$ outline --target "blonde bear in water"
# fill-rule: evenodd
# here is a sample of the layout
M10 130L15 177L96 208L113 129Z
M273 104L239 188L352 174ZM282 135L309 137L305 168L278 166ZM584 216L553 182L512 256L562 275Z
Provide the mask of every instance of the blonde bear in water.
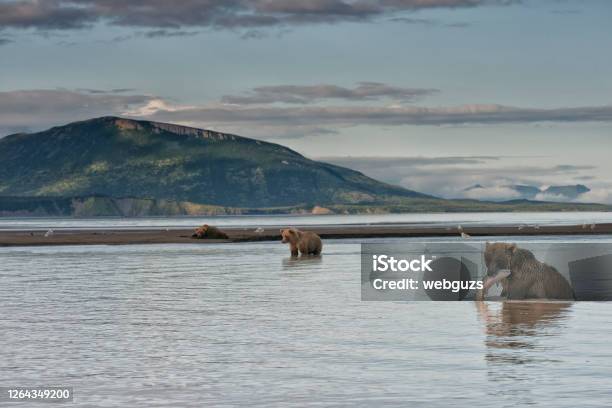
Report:
M280 229L283 244L289 242L292 256L298 256L298 251L302 256L307 255L320 255L322 250L322 242L319 236L313 232L301 231L294 228Z

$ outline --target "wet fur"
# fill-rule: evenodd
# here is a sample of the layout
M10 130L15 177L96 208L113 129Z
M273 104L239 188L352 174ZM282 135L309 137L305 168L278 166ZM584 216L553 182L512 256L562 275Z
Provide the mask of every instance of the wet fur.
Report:
M567 280L553 267L537 260L531 251L519 248L515 244L497 243L487 243L485 251L485 259L489 278L496 276L498 272L507 269L511 270L511 275L500 280L503 289L501 295L513 300L518 299L557 299L570 300L575 298L573 290Z
M298 254L307 255L320 255L322 250L322 243L320 237L315 233L307 231L301 231L294 228L280 230L283 243L289 243L292 256L298 256Z
M201 239L229 239L228 235L216 227L206 224L196 229L194 233L192 234L192 238Z

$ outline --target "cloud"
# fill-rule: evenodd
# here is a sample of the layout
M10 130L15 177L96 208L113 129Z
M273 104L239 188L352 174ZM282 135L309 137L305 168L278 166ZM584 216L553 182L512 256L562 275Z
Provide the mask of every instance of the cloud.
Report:
M110 114L121 114L136 106L142 106L147 104L154 98L146 95L127 94L121 90L117 92L103 91L96 91L52 90L25 90L0 92L0 135L4 135L18 131L41 130L50 126L64 124L72 121Z
M118 88L109 90L97 89L82 88L75 91L80 92L82 92L92 94L118 94L123 93L134 92L135 90L136 89L128 88Z
M398 23L411 24L427 26L431 26L438 25L438 22L434 20L430 19L419 18L401 17L394 17L396 18L391 18L389 21Z
M398 87L376 82L359 82L355 88L347 88L334 85L325 84L305 86L295 85L264 86L255 88L245 95L227 95L222 98L222 102L228 104L246 105L255 104L268 104L278 102L293 104L307 104L329 99L338 99L354 101L369 101L387 98L407 102L411 102L421 97L440 92L436 89L412 88Z
M241 36L241 38L246 39L258 39L267 38L269 34L265 31L260 30L256 29L252 29L244 32Z
M264 125L270 128L276 128L279 134L292 127L306 127L315 124L320 128L335 129L360 125L380 126L425 125L433 126L474 124L485 125L514 124L524 124L546 122L612 122L612 106L604 106L540 109L512 107L497 105L465 105L454 107L382 106L306 106L292 107L236 105L208 105L169 112L162 110L152 113L150 119L175 122L188 122L203 125L223 126L229 124L249 129Z
M570 201L565 195L559 194L555 194L544 192L543 192L536 195L535 200L541 201L558 202L565 202Z
M413 25L418 25L432 27L437 27L462 28L466 28L472 25L471 23L465 22L443 23L433 19L418 18L404 17L396 17L391 19L388 21Z
M175 29L155 29L157 30L142 31L132 32L132 33L116 36L109 40L102 40L99 42L104 42L117 43L131 40L136 38L153 39L167 38L188 37L193 37L202 33L199 31L190 31Z
M123 26L157 28L208 27L219 29L238 29L260 27L284 26L351 21L372 21L381 17L391 17L418 10L438 8L461 8L488 5L508 5L516 2L505 0L299 0L169 0L5 0L0 3L0 29L7 28L25 29L29 28L62 30L73 29L81 29L97 23L103 23Z
M200 34L200 32L196 31L173 30L160 29L154 30L143 33L144 37L149 38L158 38L185 37L194 36Z
M484 164L493 161L499 161L504 156L453 156L431 157L362 157L332 157L319 157L318 160L333 163L342 166L358 168L361 171L367 172L372 169L381 169L387 167L392 167L394 168L401 167L453 165L476 164Z
M597 188L583 194L576 200L577 202L592 203L599 203L612 204L612 185L609 185L604 188Z
M334 133L340 129L356 126L368 126L383 127L407 125L432 126L474 124L482 125L525 124L544 122L612 122L612 106L566 107L543 109L512 107L497 105L465 105L454 107L430 107L393 105L385 106L376 99L387 98L402 98L407 99L430 93L436 90L403 88L368 82L353 88L347 88L331 85L307 86L282 86L258 88L237 100L229 99L242 105L216 102L188 105L177 103L158 96L138 94L129 89L101 90L92 89L72 90L28 90L0 92L0 124L4 129L19 126L29 129L39 129L46 124L57 124L109 114L126 115L143 119L188 124L194 126L238 133L253 137L272 138L299 137ZM377 102L369 104L351 104L336 106L308 105L313 102L339 99L351 102L358 100ZM272 102L283 102L287 105L275 106ZM228 102L228 96L222 100Z
M59 0L23 0L21 1L6 1L0 2L0 28L14 28L61 29L78 29L82 28L98 19L94 10L88 7L79 7L75 5L70 5Z
M468 190L458 195L462 198L491 201L505 201L515 199L519 199L523 196L516 190L506 186L489 186L487 187L477 188Z
M317 159L357 170L373 178L418 191L442 197L501 201L524 198L522 194L510 186L525 185L541 188L548 184L563 185L568 184L569 179L578 177L597 168L590 165L574 165L566 164L549 166L542 164L542 157L538 156L523 157L503 156L445 156L441 157L326 157ZM571 201L568 197L557 201ZM537 199L553 198L541 196Z

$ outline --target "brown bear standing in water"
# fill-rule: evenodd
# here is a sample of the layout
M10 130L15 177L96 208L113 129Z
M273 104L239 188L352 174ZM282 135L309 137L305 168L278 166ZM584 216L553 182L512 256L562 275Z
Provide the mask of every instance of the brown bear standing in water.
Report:
M322 248L322 243L320 237L316 234L312 232L300 231L294 228L280 229L283 244L289 242L292 256L298 256L298 251L303 255L320 255Z
M203 239L229 239L228 235L220 230L216 227L207 225L206 224L196 229L194 233L192 234L192 238Z
M575 299L574 293L568 281L553 267L537 260L531 251L519 248L515 244L501 243L487 243L484 255L487 271L487 275L483 284L484 288L477 296L477 300L483 300L487 291L493 284L500 282L503 289L501 295L510 300L523 299L557 299L570 300Z

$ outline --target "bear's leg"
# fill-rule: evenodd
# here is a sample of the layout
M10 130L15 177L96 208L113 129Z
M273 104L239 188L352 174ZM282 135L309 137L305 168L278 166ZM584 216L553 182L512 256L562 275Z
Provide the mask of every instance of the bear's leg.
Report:
M298 250L298 246L292 243L291 243L290 247L291 251L291 256L293 257L297 257L299 255Z
M310 252L307 243L301 242L300 241L299 247L299 251L302 256L308 256Z

